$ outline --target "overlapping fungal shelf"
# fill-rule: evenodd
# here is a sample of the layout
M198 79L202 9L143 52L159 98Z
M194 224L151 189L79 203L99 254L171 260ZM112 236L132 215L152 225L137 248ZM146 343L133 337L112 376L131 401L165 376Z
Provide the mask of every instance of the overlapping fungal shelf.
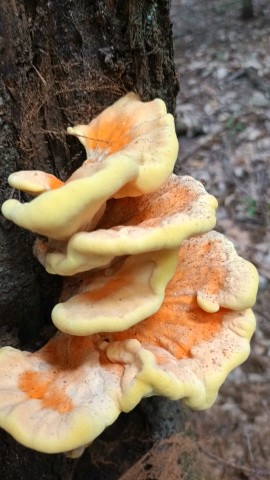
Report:
M166 112L165 104L159 99L144 103L134 93L129 93L103 112L88 125L81 125L68 129L68 133L77 136L86 149L87 160L65 183L48 173L36 171L16 172L9 177L10 186L33 195L31 202L23 203L10 199L3 204L2 211L6 218L38 235L33 251L49 273L66 276L65 285L59 302L52 311L52 319L59 331L44 347L35 353L23 352L7 346L0 349L0 425L24 445L46 453L67 452L77 455L123 412L131 411L146 395L163 395L171 399L181 399L192 408L201 409L210 407L215 400L218 390L229 372L247 358L255 323L251 308L255 302L258 280L257 272L253 265L239 257L230 241L214 230L217 202L199 182L190 177L176 177L172 172L177 156L178 145L172 116Z

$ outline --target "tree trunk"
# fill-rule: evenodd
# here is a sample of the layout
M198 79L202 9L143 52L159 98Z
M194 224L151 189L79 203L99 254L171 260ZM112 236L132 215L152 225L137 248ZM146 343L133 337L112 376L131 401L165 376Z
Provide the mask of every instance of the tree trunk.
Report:
M67 0L36 0L12 1L8 10L5 1L0 0L0 47L1 51L0 116L1 125L0 140L1 144L0 155L1 202L14 193L7 185L7 176L14 171L22 169L39 169L51 172L65 180L83 159L83 154L75 140L64 135L67 125L86 123L104 108L128 91L137 91L145 101L156 96L164 99L170 111L174 110L175 98L178 86L174 68L171 29L169 14L169 0L156 1L152 0L79 0L75 2ZM0 256L1 264L0 291L1 327L12 331L13 343L30 343L34 348L33 341L49 319L51 307L58 295L53 277L45 275L32 256L32 236L12 225L1 216Z
M253 19L254 17L253 0L242 0L242 7L241 18L246 21Z
M178 85L174 67L171 28L169 16L169 0L64 0L13 0L8 7L4 0L0 0L0 52L1 56L0 105L0 176L1 180L0 203L15 193L7 185L7 176L15 170L38 169L53 173L64 180L81 164L84 154L74 139L65 135L66 126L88 122L103 109L128 91L137 91L143 100L159 97L165 100L169 111L173 112ZM21 446L2 430L0 437L0 477L10 480L60 479L64 480L117 479L152 446L156 435L151 425L157 422L161 431L167 423L165 411L175 412L177 417L169 434L182 431L184 423L177 404L152 400L156 407L150 412L144 405L128 415L124 415L95 442L79 461L68 460L62 455L43 455ZM61 288L61 279L48 275L34 258L32 253L33 235L18 228L0 216L0 344L35 350L48 340L54 332L50 319L50 313ZM164 421L156 419L156 411L162 408ZM98 453L99 462L95 461L94 452ZM105 465L109 457L112 466Z

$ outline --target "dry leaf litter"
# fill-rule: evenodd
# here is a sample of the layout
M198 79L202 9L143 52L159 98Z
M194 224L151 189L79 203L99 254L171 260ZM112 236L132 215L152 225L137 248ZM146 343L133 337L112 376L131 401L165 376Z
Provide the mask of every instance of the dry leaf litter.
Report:
M252 351L249 359L244 365L233 372L221 389L217 402L209 411L192 414L196 427L197 441L204 467L200 477L209 480L257 480L270 478L270 328L269 320L270 288L270 7L269 1L254 1L255 19L249 22L243 22L240 17L241 1L214 0L210 2L195 0L172 0L172 7L176 64L179 75L181 91L177 103L177 130L181 146L177 168L178 174L190 174L205 184L208 191L216 196L219 203L217 229L233 241L240 255L253 262L260 272L260 289L255 310L258 323L257 331L252 343Z

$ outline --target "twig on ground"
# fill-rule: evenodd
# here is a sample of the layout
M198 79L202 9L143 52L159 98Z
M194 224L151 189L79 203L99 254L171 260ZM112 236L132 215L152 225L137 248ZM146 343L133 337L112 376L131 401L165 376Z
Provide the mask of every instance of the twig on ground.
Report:
M265 469L248 467L243 465L239 465L233 462L228 461L211 452L199 445L199 450L210 458L216 462L224 466L226 466L234 469L239 470L242 472L253 476L252 478L258 478L258 476L263 477L270 477L270 471L269 469Z

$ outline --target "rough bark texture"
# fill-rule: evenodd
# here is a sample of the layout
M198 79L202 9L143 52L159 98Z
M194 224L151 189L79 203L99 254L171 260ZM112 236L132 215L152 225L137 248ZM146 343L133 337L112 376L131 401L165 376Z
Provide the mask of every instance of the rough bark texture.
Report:
M174 68L169 7L169 0L65 0L14 0L8 4L1 0L0 5L0 180L0 203L15 193L7 186L7 177L11 172L22 169L41 169L55 174L64 180L82 161L84 154L75 139L64 136L67 125L90 121L92 117L127 91L137 91L144 100L160 97L167 103L169 111L173 112L178 85ZM5 432L0 432L0 477L10 480L63 479L82 480L90 479L117 479L150 448L155 440L154 424L159 425L158 431L162 432L168 425L164 411L177 414L169 430L174 433L184 429L178 405L152 400L156 406L150 413L149 407L141 407L129 415L124 415L95 442L79 461L68 460L62 455L43 455L20 446ZM61 288L61 279L46 274L32 255L33 236L0 217L0 344L35 350L53 334L49 314ZM156 413L162 404L164 421L158 421Z
M64 179L79 165L84 156L75 139L65 137L65 128L69 125L90 121L92 117L127 91L136 90L144 100L159 96L165 100L170 111L174 110L175 98L178 86L174 68L168 0L156 2L152 0L106 0L101 1L79 0L75 2L67 0L40 1L28 0L11 2L8 10L5 1L0 1L0 46L1 52L0 115L1 127L0 140L1 144L0 155L1 202L13 193L7 186L6 179L11 172L21 169L40 169L51 172ZM10 224L1 217L0 252L0 295L1 327L12 329L20 341L33 343L33 338L47 322L51 306L54 301L55 279L46 277L33 258L31 248L33 237Z

